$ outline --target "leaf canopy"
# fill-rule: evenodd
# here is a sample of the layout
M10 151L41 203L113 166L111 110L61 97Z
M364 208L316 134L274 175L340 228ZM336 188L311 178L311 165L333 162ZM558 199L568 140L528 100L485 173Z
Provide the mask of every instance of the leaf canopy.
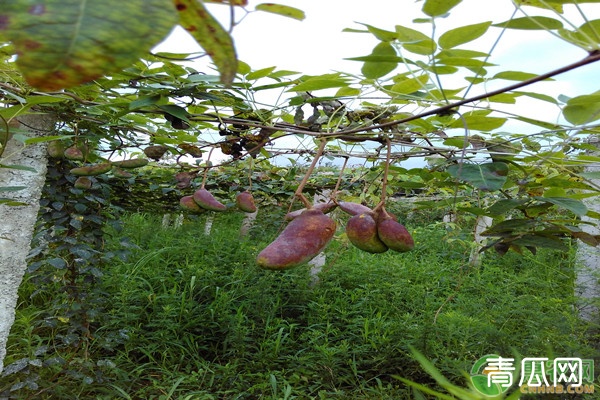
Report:
M42 2L23 0L9 0L3 2L0 12L0 30L7 39L12 41L18 54L17 64L29 84L41 90L50 91L77 86L111 73L116 72L132 64L150 50L155 44L166 36L176 23L176 13L170 0L129 0L125 2L117 0L89 1L85 0L49 0Z

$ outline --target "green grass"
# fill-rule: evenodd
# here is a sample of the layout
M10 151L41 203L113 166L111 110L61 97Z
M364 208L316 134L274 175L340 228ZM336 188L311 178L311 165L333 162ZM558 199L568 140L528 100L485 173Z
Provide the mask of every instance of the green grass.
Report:
M433 379L422 369L409 350L412 345L449 379L464 386L464 373L484 354L592 358L598 355L585 324L573 313L574 255L541 251L536 256L509 254L501 258L493 254L486 255L482 266L464 275L457 291L458 279L468 266L468 254L461 246L448 244L446 230L439 226L411 226L417 245L413 252L369 255L336 240L327 250L328 260L319 284L311 288L308 266L282 272L260 271L254 263L257 252L273 239L281 221L280 215L262 215L247 241L238 241L241 214L217 214L210 237L204 234L203 216L177 229L160 227L160 219L145 215L126 216L124 234L140 247L128 261L108 266L101 287L107 299L104 314L93 320L94 336L85 352L73 351L79 364L89 363L104 372L100 378L87 372L88 383L82 383L82 377L62 372L60 366L40 368L39 388L50 388L34 398L232 399L413 399L412 391L394 375L435 387ZM44 307L44 296L60 295L44 293L29 298L35 289L27 279L21 290L21 302L11 340L7 362L31 355L40 344L52 345L62 333L60 327L50 329L35 322ZM0 391L15 383L15 375L0 379Z

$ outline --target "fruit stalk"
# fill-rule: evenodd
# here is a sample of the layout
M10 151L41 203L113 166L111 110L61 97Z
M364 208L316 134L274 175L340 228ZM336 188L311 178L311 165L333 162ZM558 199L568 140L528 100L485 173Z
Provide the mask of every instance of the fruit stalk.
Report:
M372 211L377 212L380 208L384 208L386 198L387 190L388 179L389 167L391 155L391 143L390 138L386 136L387 149L386 162L382 184L382 189L380 201L378 205ZM385 208L384 211L385 213Z
M304 177L298 187L295 193L295 197L298 197L304 204L306 208L311 208L311 204L305 197L302 193L305 186L316 165L322 154L327 142L325 139L322 139L319 146L316 154Z
M201 184L201 189L204 189L207 178L207 176L208 172L211 167L209 163L210 163L210 159L214 148L213 146L209 152L206 162L206 165L203 177L202 186Z

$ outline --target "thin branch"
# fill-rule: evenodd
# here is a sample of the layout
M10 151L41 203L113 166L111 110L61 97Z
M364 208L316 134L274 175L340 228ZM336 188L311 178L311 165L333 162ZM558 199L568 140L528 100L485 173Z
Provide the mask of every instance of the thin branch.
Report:
M346 167L349 157L345 157L345 159L342 167L340 171L336 185L332 193L331 197L334 198L339 189L342 179L344 171Z
M209 166L211 156L214 149L214 147L213 146L209 152L206 162L207 167L205 168L201 189L203 189L205 188L205 184L207 179L207 175L210 168L211 168L210 165Z
M251 191L252 189L252 174L254 158L252 157L250 157L249 164L249 175L248 173L249 186L248 190Z
M298 187L295 193L295 197L300 198L304 204L306 208L311 208L310 202L303 196L302 192L319 159L323 153L323 151L327 143L327 140L323 139L320 143L316 154L304 177Z

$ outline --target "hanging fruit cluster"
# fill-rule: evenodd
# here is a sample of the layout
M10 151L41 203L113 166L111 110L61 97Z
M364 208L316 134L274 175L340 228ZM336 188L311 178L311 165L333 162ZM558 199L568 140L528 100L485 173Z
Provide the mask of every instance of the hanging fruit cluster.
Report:
M201 187L192 196L185 196L180 199L180 206L186 210L197 214L206 211L224 211L228 208L216 199L205 187L208 172L211 167L209 163L213 148L209 153L205 168L204 175ZM245 212L250 213L258 211L253 197L249 190L247 190L238 194L236 198L236 204L239 209ZM177 182L177 187L181 189L191 185L191 180L196 177L197 172L181 172L176 175ZM249 189L251 189L251 183L252 167L250 167L248 176L249 178Z
M74 183L75 188L86 190L91 188L92 182L88 177L101 175L112 171L113 176L126 179L134 176L130 172L124 171L142 167L148 164L148 160L144 158L137 158L128 160L112 161L102 160L102 162L72 168L69 172L73 175L80 177ZM91 157L87 144L74 144L66 149L63 141L51 141L47 147L47 152L50 157L56 159L65 159L78 162L86 162L88 158L99 159L95 156Z
M387 139L388 149L385 172L383 179L381 202L372 210L364 205L348 202L338 202L333 199L328 202L315 205L311 205L301 193L318 160L323 153L327 140L322 140L316 155L304 178L298 187L295 196L301 199L305 205L304 209L288 213L285 218L291 221L281 234L258 255L257 264L261 267L273 270L285 270L308 262L320 253L327 245L334 236L336 229L336 224L334 220L325 215L337 206L352 216L348 221L346 227L346 234L352 244L362 250L371 253L382 253L390 249L400 252L411 251L414 247L414 241L406 228L398 222L396 217L385 210L385 197L391 150L391 142ZM344 163L333 193L337 192L346 163Z

